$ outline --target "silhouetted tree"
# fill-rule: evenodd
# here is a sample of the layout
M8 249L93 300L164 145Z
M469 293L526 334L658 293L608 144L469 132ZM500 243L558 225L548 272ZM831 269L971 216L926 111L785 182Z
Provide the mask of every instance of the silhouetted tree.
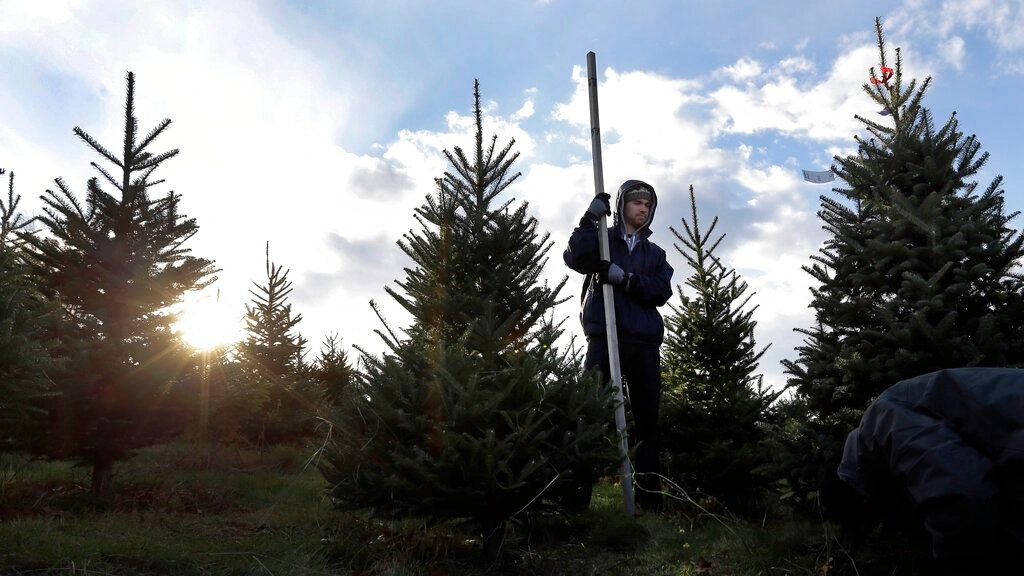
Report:
M180 343L172 327L177 316L171 311L187 291L201 289L215 280L213 262L192 256L184 244L199 230L196 221L179 214L180 195L172 192L156 198L151 190L164 180L153 180L153 172L179 150L153 153L147 150L171 123L167 118L141 138L134 112L134 75L128 72L123 147L117 156L77 126L73 133L114 167L110 170L97 163L91 163L106 182L120 193L118 197L103 190L99 177L89 179L84 205L58 177L56 189L43 194L44 214L38 218L50 234L25 237L31 250L33 270L50 298L59 304L64 315L64 355L67 368L55 381L61 397L50 406L53 436L40 448L53 457L71 457L93 468L93 493L108 497L113 465L135 449L166 440L181 431L180 408L173 394L181 366Z
M245 308L246 337L237 347L238 357L243 373L243 384L248 394L255 396L255 411L251 412L244 427L248 437L260 446L296 440L311 433L314 423L313 418L320 401L303 359L307 342L296 330L303 316L294 313L288 299L292 291L292 284L288 279L288 270L270 261L268 243L266 249L266 284L254 284L256 289L250 289L252 300Z
M333 405L341 401L347 389L357 377L339 338L333 335L329 335L325 338L320 352L311 367L311 375L319 385L328 403Z
M28 270L23 261L23 241L17 236L26 232L31 221L18 212L17 207L21 197L14 194L14 172L8 175L8 189L7 200L0 199L0 451L23 448L37 430L37 422L43 414L42 403L53 390L48 375L55 367L47 347L54 310L42 298L28 274Z

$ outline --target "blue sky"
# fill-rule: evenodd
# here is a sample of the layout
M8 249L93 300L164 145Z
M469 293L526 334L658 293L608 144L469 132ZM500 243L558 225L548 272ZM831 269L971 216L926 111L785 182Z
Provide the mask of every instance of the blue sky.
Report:
M521 176L509 193L528 205L553 243L546 274L553 282L568 274L559 257L569 233L594 192L586 85L586 52L597 53L605 184L612 191L625 178L651 181L661 197L652 239L666 247L680 286L690 273L671 233L688 214L687 187L694 185L703 222L719 216L720 255L753 289L758 344L773 343L760 366L768 384L779 387L785 380L780 364L802 340L792 329L810 327L809 275L801 270L824 238L816 212L830 186L803 182L800 169L827 170L833 156L851 154L862 128L853 115L879 118L861 87L878 61L873 18L882 17L890 50L901 47L905 77L933 78L926 104L943 123L955 110L964 133L975 134L991 157L978 181L984 186L1001 173L1009 210L1021 210L1021 95L1024 84L1024 1L966 0L719 2L501 1L365 2L0 0L0 166L16 173L16 189L28 214L40 209L39 197L60 176L81 194L95 157L71 132L78 125L112 149L120 142L125 73L135 72L139 126L147 131L165 117L174 121L155 148L182 150L158 172L183 198L183 212L197 218L201 231L190 243L195 254L215 260L221 271L215 287L190 299L194 321L211 338L239 328L252 283L265 281L264 252L291 272L293 305L314 353L328 333L375 352L381 349L369 300L378 300L392 327L406 326L407 318L384 292L409 264L395 242L416 225L412 215L446 167L442 150L472 145L472 85L479 78L485 106L485 130L503 143L515 138ZM571 276L564 295L572 297L555 312L571 333L577 331L579 277Z

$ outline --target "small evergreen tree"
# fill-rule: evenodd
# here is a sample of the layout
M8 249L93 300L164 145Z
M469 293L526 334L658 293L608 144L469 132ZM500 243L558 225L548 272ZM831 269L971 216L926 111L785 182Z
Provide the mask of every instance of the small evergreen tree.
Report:
M681 286L677 286L680 305L670 305L673 313L666 318L667 329L663 366L665 397L661 414L667 474L687 486L713 496L730 505L744 504L767 484L767 479L758 474L760 467L768 462L768 456L761 447L771 416L771 404L780 393L765 390L760 376L754 374L760 359L769 346L756 349L754 337L755 321L751 318L757 306L745 310L752 294L746 293L748 287L733 270L726 268L714 252L726 234L709 241L719 220L714 218L706 231L701 230L692 185L690 189L691 221L682 221L685 233L670 228L682 245L674 245L694 271L685 283L694 291L694 297L688 297Z
M41 413L41 403L53 389L46 372L53 370L54 362L47 349L48 326L51 321L52 309L45 304L28 275L28 271L22 260L23 243L16 237L20 233L25 233L32 220L27 220L16 210L21 197L14 194L14 172L8 175L9 186L6 202L0 199L0 452L23 448L31 436ZM0 176L6 172L0 168Z
M342 347L341 340L334 335L328 335L322 344L321 351L311 367L311 375L319 385L323 395L329 404L335 405L342 401L348 388L356 377L355 371L348 360L348 356Z
M179 150L156 153L147 150L171 123L167 118L141 139L134 111L134 75L128 72L123 149L118 157L77 126L74 133L116 168L112 173L98 163L92 163L104 180L120 192L119 198L104 191L98 178L89 179L84 206L59 177L56 181L58 190L43 194L44 215L39 218L50 235L24 235L31 252L33 271L48 296L61 307L64 317L61 353L68 369L55 379L60 396L50 407L52 432L38 448L53 457L73 458L93 469L93 492L102 498L108 497L113 465L138 448L164 441L181 431L181 406L173 395L182 364L181 345L172 327L177 315L171 311L187 291L201 289L215 280L212 261L191 256L184 244L199 230L196 221L178 214L179 196L173 192L155 199L150 190L164 181L151 179L155 170Z
M0 167L0 176L8 173L8 191L6 203L0 198L0 245L6 249L13 250L19 247L22 243L16 236L20 233L28 232L28 227L34 219L25 219L24 215L19 212L17 208L22 196L14 194L14 172L9 173L4 169Z
M614 391L607 384L581 376L579 353L558 351L554 345L562 331L549 315L567 278L553 288L538 281L551 244L547 235L540 235L525 203L513 208L513 200L497 200L518 175L508 173L518 154L510 153L514 142L497 150L495 135L485 149L478 82L474 86L476 141L470 158L459 148L445 153L453 169L438 180L438 192L416 211L421 231L407 233L398 245L415 263L397 289L386 289L414 318L405 338L378 330L389 350L379 358L364 353L365 373L351 388L334 419L336 430L320 464L333 496L342 505L438 519L462 518L475 521L483 534L485 550L495 554L505 521L527 508L550 500L577 470L600 474L612 472L619 458L613 428Z
M252 298L251 304L246 304L245 322L247 335L237 348L239 360L244 374L243 383L249 395L253 395L256 408L244 426L246 437L261 446L283 442L293 442L312 433L314 412L320 401L315 396L303 358L307 341L295 330L302 319L301 314L294 314L288 299L293 285L288 279L288 270L270 261L268 243L266 247L266 283L250 290Z
M973 178L988 159L974 135L964 137L954 114L938 129L922 102L930 81L904 83L899 48L892 69L887 67L881 20L875 20L882 74L863 88L887 114L885 122L858 117L871 137L858 139L858 153L837 160L836 173L849 187L834 189L840 199L822 197L821 217L830 236L812 265L804 268L820 284L812 290L817 329L800 331L807 336L796 360L783 362L791 382L810 410L807 434L822 444L822 461L833 456L866 407L881 391L902 379L944 368L971 366L1019 366L1024 359L1024 280L1016 270L1024 253L1024 237L1009 226L1016 213L1005 214L1001 176L980 193Z

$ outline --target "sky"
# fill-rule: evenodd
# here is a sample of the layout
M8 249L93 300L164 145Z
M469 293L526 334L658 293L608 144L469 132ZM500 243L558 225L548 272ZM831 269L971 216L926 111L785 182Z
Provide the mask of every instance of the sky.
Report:
M554 312L570 337L579 335L579 276L566 268L560 258L569 234L595 192L585 55L596 54L604 183L610 194L627 178L653 184L660 198L651 239L667 250L677 288L692 274L677 246L689 211L688 187L693 186L702 227L719 218L715 232L727 234L716 253L750 285L758 345L770 345L757 370L774 389L787 382L780 361L793 358L815 316L809 305L812 278L803 270L826 238L816 211L835 185L804 182L800 170L824 170L856 150L855 136L867 133L856 115L884 122L862 88L879 62L873 20L882 17L890 61L900 47L904 78L932 79L925 104L942 124L955 112L964 134L975 134L989 158L977 179L983 188L1001 174L1009 212L1024 209L1022 154L1024 71L1024 0L1005 0L641 1L627 3L602 0L244 1L0 0L0 167L13 171L22 213L39 214L42 196L61 177L81 198L100 158L72 133L79 126L111 150L121 146L126 73L135 73L136 113L143 133L169 117L172 122L152 150L181 150L154 174L167 181L154 190L181 194L181 211L201 226L186 246L221 269L213 286L189 297L183 327L200 343L238 338L252 290L266 283L266 257L286 270L293 287L290 300L313 359L327 335L339 338L351 359L383 351L373 300L392 329L407 327L411 318L383 290L401 280L411 262L396 242L419 227L413 217L447 167L444 150L473 147L473 82L480 81L486 138L497 134L499 147L514 139L519 177L506 194L527 206L551 241L544 277L553 284L568 276L564 302Z

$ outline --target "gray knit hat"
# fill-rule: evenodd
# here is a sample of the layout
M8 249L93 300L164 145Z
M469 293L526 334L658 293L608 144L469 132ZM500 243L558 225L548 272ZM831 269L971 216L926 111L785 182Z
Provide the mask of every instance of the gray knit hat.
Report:
M653 190L651 186L643 181L635 180L626 180L620 187L619 191L623 199L623 205L637 199L644 199L653 203Z

